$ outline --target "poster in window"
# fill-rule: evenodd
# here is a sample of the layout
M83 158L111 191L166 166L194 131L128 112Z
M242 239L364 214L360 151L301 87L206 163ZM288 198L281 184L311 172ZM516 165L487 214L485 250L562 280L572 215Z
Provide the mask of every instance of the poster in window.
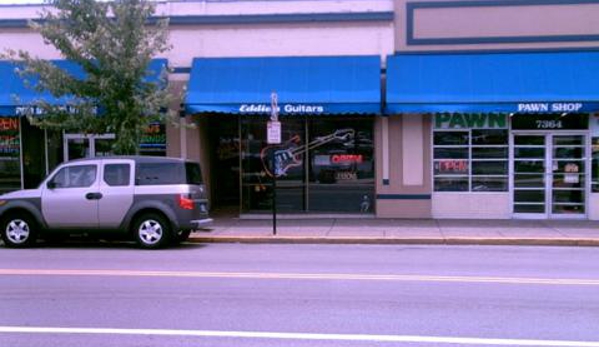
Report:
M19 122L19 119L14 117L0 117L0 157L7 158L18 158L20 154Z
M0 194L3 193L21 188L20 144L20 127L19 118L13 117L0 117Z
M140 153L146 155L166 156L166 133L165 124L159 123L153 123L148 125L142 136L140 143Z
M565 165L565 168L564 183L574 184L578 184L579 182L579 168L577 164L573 163L569 163Z

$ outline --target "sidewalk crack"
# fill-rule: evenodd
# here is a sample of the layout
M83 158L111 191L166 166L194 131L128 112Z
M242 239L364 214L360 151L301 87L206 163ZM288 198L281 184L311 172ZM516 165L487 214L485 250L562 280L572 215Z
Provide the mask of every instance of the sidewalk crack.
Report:
M328 235L329 237L332 230L336 223L336 219L337 221L336 217L335 220L334 218L330 228L329 229L326 233L325 235L328 237Z
M433 219L435 223L435 224L437 227L439 233L440 233L443 240L446 241L446 236L445 236L439 223L439 220L435 218L436 219Z
M550 224L546 221L541 221L541 224L545 226L545 227L554 231L560 235L560 236L567 237L568 235L562 232L558 229Z
M496 231L501 237L505 238L507 236L500 230L502 229Z
M233 230L234 230L241 224L241 220L238 218L232 218L233 223L230 224L226 226L221 227L215 234L215 235L219 235L226 234Z

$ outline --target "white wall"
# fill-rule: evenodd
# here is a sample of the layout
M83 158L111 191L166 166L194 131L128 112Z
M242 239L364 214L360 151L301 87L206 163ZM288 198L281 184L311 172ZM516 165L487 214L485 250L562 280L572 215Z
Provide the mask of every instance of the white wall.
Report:
M169 59L171 67L190 67L193 57L238 57L261 56L319 56L342 55L379 55L384 56L394 52L393 41L394 29L392 21L366 21L310 22L248 24L170 25L170 42L174 48L161 57ZM308 1L304 0L288 1L272 1L244 1L208 2L204 1L161 3L158 8L159 12L165 15L182 16L205 15L241 15L312 14L327 13L331 14L358 13L393 11L393 0L356 0L338 1L330 0ZM13 29L0 29L0 52L6 49L25 50L44 59L58 59L61 55L52 47L44 44L40 36L25 28ZM0 19L14 19L35 18L42 7L32 6L0 6Z
M507 219L511 218L510 205L510 193L453 193L445 192L443 193L433 193L432 198L432 218L453 218L476 219Z
M599 194L595 193L593 195L593 193L589 195L588 212L588 218L591 220L599 220Z
M391 22L385 23L376 23L321 23L297 24L243 25L208 27L204 26L182 27L173 28L171 32L171 41L174 46L167 56L172 66L190 66L193 57L240 57L263 56L319 56L342 55L380 55L393 54L393 27Z
M183 1L163 1L157 2L156 11L158 15L177 16L212 15L246 15L269 14L324 13L376 12L393 11L394 0L277 0L232 0L226 1L187 0ZM33 4L20 5L0 3L0 19L36 18L44 6L37 5Z
M267 14L310 13L336 13L359 12L368 12L393 11L393 0L282 0L278 1L274 0L260 1L261 0L219 1L199 1L171 2L166 2L160 3L157 7L157 12L167 15L244 15Z

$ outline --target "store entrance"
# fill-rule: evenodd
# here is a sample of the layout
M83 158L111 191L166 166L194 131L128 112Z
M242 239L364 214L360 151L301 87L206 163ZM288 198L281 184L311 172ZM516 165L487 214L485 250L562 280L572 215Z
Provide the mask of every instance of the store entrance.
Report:
M89 157L107 156L112 154L111 147L115 138L114 134L91 135L79 134L65 134L63 138L64 150L63 156L65 161Z
M587 213L588 169L585 164L587 156L587 136L583 133L565 133L519 132L512 134L511 140L513 149L511 154L512 170L511 190L513 194L513 213L515 218L554 219L570 219L585 218Z
M240 210L240 150L239 119L233 118L229 115L212 115L209 117L200 117L199 122L201 122L200 129L207 129L203 135L209 139L209 146L206 152L210 159L207 168L211 173L210 177L211 202L213 211L217 213L238 214Z

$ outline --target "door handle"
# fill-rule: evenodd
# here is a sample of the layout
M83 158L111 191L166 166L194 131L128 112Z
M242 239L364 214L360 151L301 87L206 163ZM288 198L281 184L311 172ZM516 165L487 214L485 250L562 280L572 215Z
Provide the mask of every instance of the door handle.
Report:
M101 199L103 195L101 193L97 192L93 193L88 193L85 195L86 199L91 200L97 200Z

